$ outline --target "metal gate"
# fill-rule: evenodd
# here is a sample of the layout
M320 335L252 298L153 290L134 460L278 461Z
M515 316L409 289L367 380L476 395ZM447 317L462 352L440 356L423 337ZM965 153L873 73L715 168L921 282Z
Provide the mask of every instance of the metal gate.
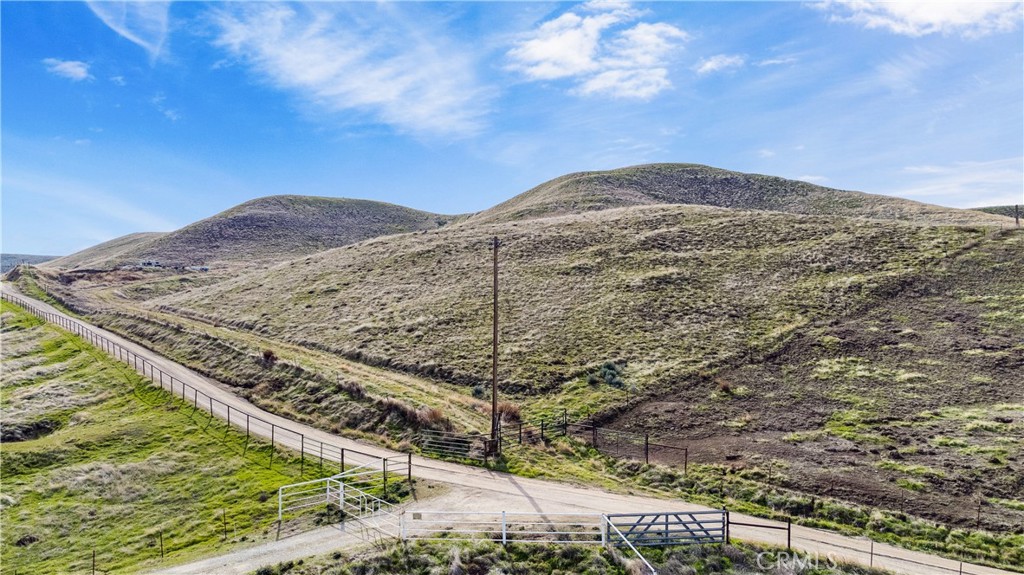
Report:
M610 526L621 535L621 540L635 546L662 546L695 544L726 543L728 538L727 525L727 516L725 511L715 510L714 511L642 513L626 514L610 514L606 516Z
M422 430L418 435L419 446L424 454L439 457L468 460L485 461L487 457L487 446L488 438L482 435L462 434L445 431L431 430Z

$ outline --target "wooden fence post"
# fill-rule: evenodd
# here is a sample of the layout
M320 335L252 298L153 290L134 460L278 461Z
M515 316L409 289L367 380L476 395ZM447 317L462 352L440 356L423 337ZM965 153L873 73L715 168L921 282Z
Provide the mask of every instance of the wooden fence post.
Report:
M644 452L645 464L649 464L649 433L645 433L644 438Z

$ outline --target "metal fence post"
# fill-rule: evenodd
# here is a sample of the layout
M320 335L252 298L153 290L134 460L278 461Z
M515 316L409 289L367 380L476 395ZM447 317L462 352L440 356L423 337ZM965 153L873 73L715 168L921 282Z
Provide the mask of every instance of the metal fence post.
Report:
M649 464L649 434L645 432L644 439L644 452L645 464Z
M792 522L791 518L787 517L787 551L791 551Z
M730 543L730 512L723 507L725 527L725 543Z
M506 512L502 510L502 544L503 546L507 544L507 529Z
M407 462L407 479L411 488L412 484L412 454L411 452L407 454L408 461Z
M601 525L601 543L604 548L608 545L608 524L609 520L607 515L602 514L601 517L602 518Z

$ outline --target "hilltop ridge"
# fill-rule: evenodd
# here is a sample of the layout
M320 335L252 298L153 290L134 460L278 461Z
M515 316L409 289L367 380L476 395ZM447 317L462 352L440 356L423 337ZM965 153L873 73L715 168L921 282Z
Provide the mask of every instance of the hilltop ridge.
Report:
M165 266L202 265L217 262L246 263L276 262L384 235L432 229L447 224L453 217L370 200L293 195L276 195L251 200L170 233L160 234L132 234L51 262L48 266L57 268L84 267L108 268L154 259Z
M504 222L639 205L674 204L692 204L735 209L772 211L808 215L828 215L937 224L1001 225L1007 222L1002 216L922 203L895 197L829 188L797 180L739 172L695 164L670 163L641 165L611 170L573 173L550 180L494 207L472 216L467 221L477 223Z

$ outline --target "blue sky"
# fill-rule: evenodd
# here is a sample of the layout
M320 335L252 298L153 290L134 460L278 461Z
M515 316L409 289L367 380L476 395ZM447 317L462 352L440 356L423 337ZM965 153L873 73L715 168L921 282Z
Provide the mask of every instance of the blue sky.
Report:
M693 162L960 207L1024 202L1024 41L1022 3L876 3L854 2L464 3L143 3L2 2L2 239L5 252L64 254L134 231L169 231L255 197L289 193L376 199L441 213L477 212L561 174L653 162Z

